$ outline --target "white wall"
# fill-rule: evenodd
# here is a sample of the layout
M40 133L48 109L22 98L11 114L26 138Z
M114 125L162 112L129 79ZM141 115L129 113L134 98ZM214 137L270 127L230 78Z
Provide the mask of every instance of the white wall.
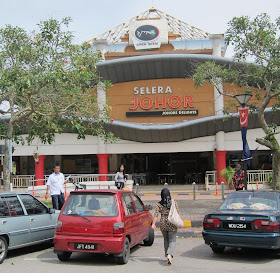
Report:
M54 143L50 145L46 144L40 144L39 140L34 140L31 145L24 145L24 146L13 143L14 151L13 156L31 156L34 152L38 151L39 155L64 155L87 154L98 154L98 138L94 136L87 136L85 140L78 140L75 134L68 133L66 134L57 135ZM215 140L215 136L204 137L192 139L179 142L163 143L140 143L131 141L121 140L112 144L107 144L107 153L112 154L147 153L161 153L184 152L192 152L213 151L216 146ZM242 150L242 144L241 133L239 130L238 132L225 133L225 149L228 151ZM248 130L247 137L250 149L253 150L259 145L255 142L255 138L265 135L261 129ZM265 147L260 145L259 150L269 150ZM280 143L280 135L277 135L278 140ZM0 144L4 144L2 140Z

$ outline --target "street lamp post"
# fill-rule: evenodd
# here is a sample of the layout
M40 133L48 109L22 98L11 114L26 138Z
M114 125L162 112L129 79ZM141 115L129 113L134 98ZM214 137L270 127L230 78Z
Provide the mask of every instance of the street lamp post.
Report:
M249 101L252 96L253 95L247 94L238 94L240 95L235 95L234 98L238 101L242 108L244 108L245 107L247 102ZM251 159L251 157L247 158L243 158L244 166L244 185L246 191L247 189L247 161ZM244 153L244 148L243 150ZM244 147L244 143L243 146ZM248 120L247 121L248 123ZM246 129L247 131L247 128Z

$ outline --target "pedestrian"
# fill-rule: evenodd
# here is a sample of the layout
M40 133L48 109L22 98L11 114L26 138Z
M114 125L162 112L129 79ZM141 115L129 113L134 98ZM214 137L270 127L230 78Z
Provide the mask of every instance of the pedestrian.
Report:
M65 180L64 176L60 171L60 165L55 163L54 167L54 171L49 177L46 184L47 188L45 198L47 200L49 195L49 191L52 198L52 202L53 206L54 209L61 210L62 207L65 201L64 192L64 184L68 182Z
M244 186L244 171L241 170L241 165L239 164L237 164L232 178L232 184L233 184L236 191L243 190Z
M126 184L126 180L124 166L122 163L119 168L119 171L116 173L115 178L115 186L119 189L123 189L123 188Z
M160 222L160 229L163 235L164 239L164 245L165 255L167 258L167 262L170 266L172 264L172 260L174 256L176 244L176 236L178 228L174 225L168 221L168 217L171 206L172 201L176 202L175 203L175 206L179 215L180 215L178 205L176 201L171 199L170 191L166 188L164 188L161 192L161 200L157 205L154 216L152 227L154 230L156 227L156 222L160 214L161 217Z

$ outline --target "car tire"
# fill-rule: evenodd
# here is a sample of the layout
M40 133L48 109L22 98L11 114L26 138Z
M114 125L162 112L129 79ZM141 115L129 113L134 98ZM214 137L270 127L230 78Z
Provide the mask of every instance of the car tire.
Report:
M61 261L68 261L69 260L72 253L73 252L64 252L61 254L57 254L58 259Z
M126 237L124 242L123 249L123 250L120 256L117 257L117 263L120 264L125 264L129 261L130 253L130 243L128 238Z
M152 246L154 241L154 229L150 227L149 235L148 238L143 241L145 246Z
M8 245L6 240L5 237L1 236L0 237L0 264L2 264L6 257L8 249Z
M211 247L212 251L216 254L222 254L224 252L225 248L226 247L221 246L213 245Z

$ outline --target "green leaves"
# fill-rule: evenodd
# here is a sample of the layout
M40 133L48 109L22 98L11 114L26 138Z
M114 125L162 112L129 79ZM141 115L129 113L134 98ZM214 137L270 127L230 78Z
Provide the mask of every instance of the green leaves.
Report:
M14 125L4 124L1 128L1 136L7 135L9 130L13 130L15 139L23 133L28 133L28 142L37 136L44 142L52 142L56 133L71 130L77 133L81 138L88 134L105 134L101 124L105 121L101 120L96 102L95 87L100 80L98 76L95 63L101 59L90 47L87 43L80 45L73 44L73 34L67 30L72 18L66 17L60 21L52 19L38 23L38 32L34 31L29 33L18 27L14 27L9 25L4 28L0 29L0 103L7 101L11 105L8 113L11 117L10 121ZM108 119L108 112L105 108L104 120Z

